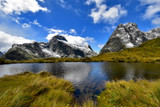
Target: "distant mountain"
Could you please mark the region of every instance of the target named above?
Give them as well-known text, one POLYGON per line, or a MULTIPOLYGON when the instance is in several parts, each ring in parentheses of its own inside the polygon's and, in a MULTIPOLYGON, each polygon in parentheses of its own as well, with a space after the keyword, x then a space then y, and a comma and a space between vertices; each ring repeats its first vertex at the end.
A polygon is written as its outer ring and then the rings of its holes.
POLYGON ((4 56, 3 55, 3 54, 0 50, 0 57, 4 56))
POLYGON ((21 44, 14 44, 11 49, 9 49, 7 53, 4 56, 5 59, 14 60, 24 60, 36 58, 40 58, 55 57, 61 58, 62 57, 66 57, 79 58, 95 56, 96 54, 89 45, 84 46, 80 46, 73 44, 69 43, 64 36, 62 36, 56 35, 58 36, 54 36, 48 43, 40 42, 29 43, 21 44))
POLYGON ((136 47, 143 43, 144 42, 155 38, 160 37, 160 28, 157 28, 152 30, 148 32, 144 32, 139 30, 137 24, 133 23, 129 23, 125 24, 119 24, 115 31, 114 31, 109 39, 109 41, 105 44, 103 48, 101 49, 100 54, 110 52, 115 52, 128 48, 136 47))

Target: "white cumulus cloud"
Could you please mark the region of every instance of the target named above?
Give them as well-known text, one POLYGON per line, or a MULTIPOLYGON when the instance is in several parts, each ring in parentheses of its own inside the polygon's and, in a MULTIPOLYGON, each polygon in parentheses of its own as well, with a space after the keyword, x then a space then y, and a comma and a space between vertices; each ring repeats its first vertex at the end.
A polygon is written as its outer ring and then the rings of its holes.
POLYGON ((45 0, 38 0, 41 2, 45 2, 45 0))
POLYGON ((145 10, 145 12, 143 16, 144 19, 148 19, 153 21, 151 22, 156 25, 160 25, 160 21, 159 23, 160 19, 160 14, 159 16, 160 10, 160 0, 138 0, 142 3, 140 4, 143 5, 147 6, 145 10))
POLYGON ((158 18, 154 18, 152 21, 152 23, 156 25, 160 25, 160 17, 156 17, 158 18))
POLYGON ((99 48, 103 48, 104 46, 104 44, 99 44, 98 46, 99 48))
POLYGON ((76 30, 74 29, 70 29, 70 33, 73 34, 77 34, 76 30))
MULTIPOLYGON (((27 12, 29 12, 29 11, 34 13, 40 11, 40 10, 43 11, 47 11, 49 10, 45 7, 40 6, 38 2, 35 0, 3 0, 1 4, 0 11, 1 9, 4 13, 9 14, 14 14, 12 13, 17 14, 19 14, 27 12)), ((44 0, 39 0, 42 1, 44 0)))
POLYGON ((65 32, 64 30, 56 29, 50 28, 52 29, 47 29, 50 31, 48 33, 57 35, 62 33, 66 33, 65 32))
POLYGON ((93 4, 91 3, 96 3, 97 6, 99 6, 106 0, 87 0, 86 3, 88 5, 93 4))
POLYGON ((14 36, 6 33, 2 31, 0 31, 0 51, 5 52, 9 50, 7 49, 10 49, 13 44, 17 44, 30 43, 35 42, 32 40, 30 40, 23 37, 14 36))
POLYGON ((116 23, 119 19, 121 17, 126 15, 127 14, 127 10, 124 9, 120 4, 118 5, 112 6, 114 7, 108 7, 105 3, 104 5, 105 0, 87 0, 86 3, 88 5, 95 4, 95 8, 91 9, 91 13, 88 15, 93 18, 94 23, 99 23, 100 21, 104 22, 108 22, 108 23, 112 24, 116 23))

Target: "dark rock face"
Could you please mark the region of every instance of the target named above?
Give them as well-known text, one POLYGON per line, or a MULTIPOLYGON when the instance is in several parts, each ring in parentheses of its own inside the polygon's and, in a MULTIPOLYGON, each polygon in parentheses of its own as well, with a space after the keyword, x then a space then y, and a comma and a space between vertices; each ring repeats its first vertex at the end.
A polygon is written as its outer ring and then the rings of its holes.
POLYGON ((120 38, 116 37, 114 38, 110 38, 110 39, 103 48, 100 52, 101 53, 114 52, 118 50, 120 50, 124 48, 125 48, 125 47, 122 42, 120 38), (113 47, 111 48, 108 47, 113 47))
POLYGON ((0 50, 0 57, 4 56, 3 55, 3 54, 0 50))
POLYGON ((45 54, 43 53, 39 43, 37 42, 32 43, 18 44, 14 44, 11 49, 10 48, 6 54, 4 54, 4 58, 6 59, 13 60, 24 60, 36 58, 41 58, 45 56, 45 54))
POLYGON ((64 37, 58 36, 58 39, 57 36, 55 37, 52 39, 50 41, 48 45, 48 46, 50 49, 51 50, 54 52, 59 53, 61 57, 72 57, 76 58, 81 57, 86 57, 85 53, 81 50, 77 48, 78 49, 74 48, 71 48, 73 47, 67 44, 67 41, 64 37), (62 42, 63 41, 65 42, 62 42))
POLYGON ((126 24, 120 24, 113 33, 109 39, 109 40, 104 46, 101 50, 100 53, 101 54, 109 52, 115 52, 128 48, 136 47, 143 43, 144 42, 155 38, 160 37, 160 28, 154 29, 148 32, 143 32, 139 30, 137 24, 133 23, 130 23, 126 24))
POLYGON ((14 44, 12 47, 4 56, 5 59, 14 60, 24 60, 36 58, 56 57, 68 57, 77 58, 90 57, 96 55, 96 54, 91 48, 89 45, 86 47, 81 47, 73 44, 69 44, 66 39, 65 37, 57 35, 58 36, 54 36, 48 43, 38 42, 31 43, 19 44, 14 44))

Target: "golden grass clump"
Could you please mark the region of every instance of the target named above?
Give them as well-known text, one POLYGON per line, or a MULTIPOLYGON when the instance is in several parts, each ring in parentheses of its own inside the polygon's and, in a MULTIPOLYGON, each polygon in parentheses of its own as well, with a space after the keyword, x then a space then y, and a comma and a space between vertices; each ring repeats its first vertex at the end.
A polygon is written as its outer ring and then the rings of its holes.
POLYGON ((160 80, 150 82, 146 80, 140 80, 136 82, 132 80, 131 81, 127 81, 109 82, 106 83, 106 90, 101 93, 98 97, 98 106, 101 107, 115 107, 113 106, 122 107, 155 107, 159 107, 160 103, 160 80))
POLYGON ((25 72, 17 75, 11 76, 6 76, 0 79, 0 105, 4 107, 29 107, 27 106, 34 107, 64 107, 71 106, 72 104, 73 98, 72 93, 74 90, 74 89, 71 83, 63 79, 55 78, 57 77, 50 76, 50 74, 46 72, 41 72, 38 74, 34 74, 29 72, 25 72))
POLYGON ((0 106, 5 107, 95 107, 95 105, 93 101, 87 101, 83 103, 85 104, 79 104, 75 103, 73 95, 74 89, 72 85, 69 81, 51 76, 51 74, 47 72, 43 71, 42 71, 37 74, 32 73, 30 72, 26 72, 11 76, 5 76, 1 78, 0 79, 0 106))

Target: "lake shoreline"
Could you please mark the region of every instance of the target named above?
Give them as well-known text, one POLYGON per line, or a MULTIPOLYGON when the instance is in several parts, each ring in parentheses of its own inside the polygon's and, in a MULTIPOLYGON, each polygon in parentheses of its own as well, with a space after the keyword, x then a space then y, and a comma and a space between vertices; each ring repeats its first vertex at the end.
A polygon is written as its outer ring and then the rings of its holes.
POLYGON ((135 80, 137 81, 146 79, 147 81, 152 82, 152 81, 160 79, 160 72, 159 74, 160 69, 158 64, 150 64, 144 63, 146 64, 138 63, 132 63, 104 62, 94 62, 90 63, 90 62, 86 63, 80 62, 61 62, 57 63, 34 63, 8 64, 0 65, 0 69, 1 73, 0 72, 0 77, 2 77, 5 75, 14 75, 27 71, 32 71, 32 72, 37 74, 41 71, 45 71, 51 73, 51 75, 58 77, 56 78, 61 78, 71 82, 75 90, 74 94, 76 99, 75 98, 75 102, 80 102, 81 105, 84 101, 88 101, 88 99, 94 101, 92 102, 97 101, 97 96, 103 92, 106 87, 105 85, 106 81, 118 81, 116 82, 123 80, 127 81, 131 80, 135 80))
POLYGON ((0 104, 6 107, 10 105, 11 106, 22 106, 26 105, 31 106, 37 105, 42 106, 53 105, 59 107, 57 106, 78 107, 89 107, 116 106, 114 105, 123 106, 149 106, 147 105, 158 107, 160 103, 160 96, 159 92, 160 88, 159 89, 160 80, 156 80, 152 81, 143 80, 133 81, 134 80, 126 81, 116 81, 106 82, 106 88, 97 97, 97 102, 93 101, 94 100, 89 99, 82 103, 75 102, 73 97, 72 96, 74 92, 74 90, 73 86, 69 81, 58 78, 50 75, 52 74, 43 71, 37 74, 34 74, 30 72, 26 72, 15 75, 9 76, 7 76, 0 78, 0 91, 1 89, 0 96, 1 99, 0 104), (56 92, 56 90, 62 93, 64 94, 56 93, 54 92, 56 92), (11 93, 9 90, 12 88, 12 89, 11 93), (20 90, 17 93, 16 90, 20 90), (22 96, 26 99, 21 98, 22 96), (51 97, 52 95, 52 100, 50 99, 51 97), (52 85, 55 84, 57 85, 52 85))
POLYGON ((40 59, 28 60, 16 61, 1 59, 0 57, 0 64, 14 64, 29 63, 52 63, 67 62, 84 62, 88 63, 93 62, 115 62, 119 63, 117 62, 122 63, 147 63, 156 64, 160 64, 160 62, 156 62, 151 60, 151 61, 146 62, 140 61, 125 61, 125 59, 121 60, 123 59, 119 60, 121 59, 113 59, 117 61, 105 60, 94 60, 91 58, 78 59, 72 58, 54 58, 54 60, 47 60, 49 59, 53 59, 51 58, 46 58, 42 59, 41 57, 40 59))

